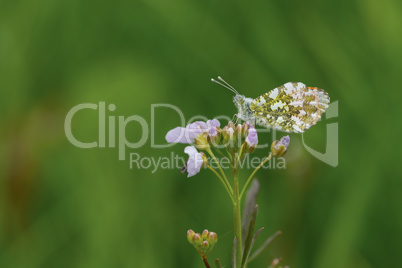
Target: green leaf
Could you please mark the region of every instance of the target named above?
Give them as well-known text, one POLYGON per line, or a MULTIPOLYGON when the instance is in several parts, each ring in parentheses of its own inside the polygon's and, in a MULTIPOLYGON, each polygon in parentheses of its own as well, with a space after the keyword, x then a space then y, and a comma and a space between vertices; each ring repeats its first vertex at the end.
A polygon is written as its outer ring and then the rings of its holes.
POLYGON ((223 268, 223 266, 221 264, 219 259, 217 258, 215 262, 216 268, 223 268))
POLYGON ((277 238, 282 235, 282 233, 281 231, 277 231, 277 232, 266 240, 263 245, 254 252, 249 259, 249 263, 250 262, 253 260, 265 249, 277 238))
POLYGON ((248 231, 250 222, 250 218, 256 205, 256 201, 260 186, 258 180, 254 179, 250 188, 247 193, 246 200, 244 207, 242 219, 242 235, 243 249, 245 243, 247 231, 248 231))
MULTIPOLYGON (((258 210, 258 205, 255 205, 253 212, 251 215, 250 220, 248 232, 243 252, 242 262, 241 267, 244 268, 247 263, 250 252, 252 247, 254 243, 255 238, 254 234, 255 224, 257 216, 258 210)), ((257 232, 256 236, 257 236, 262 229, 261 229, 257 232)))

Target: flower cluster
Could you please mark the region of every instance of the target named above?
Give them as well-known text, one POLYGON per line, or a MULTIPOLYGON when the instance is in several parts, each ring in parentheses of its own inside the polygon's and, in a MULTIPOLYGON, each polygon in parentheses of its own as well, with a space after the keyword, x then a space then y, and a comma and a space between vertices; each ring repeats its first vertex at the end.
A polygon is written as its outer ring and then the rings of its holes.
MULTIPOLYGON (((183 127, 177 127, 169 131, 166 136, 167 142, 189 144, 184 150, 189 156, 188 160, 182 170, 182 172, 187 172, 189 177, 193 176, 199 173, 202 167, 206 167, 214 173, 223 185, 232 202, 233 208, 234 231, 235 235, 232 251, 234 267, 246 267, 249 260, 255 258, 262 250, 257 250, 254 255, 250 255, 255 239, 263 228, 259 229, 254 235, 254 230, 258 208, 255 202, 258 191, 258 182, 254 181, 252 186, 246 197, 249 203, 245 207, 244 214, 246 218, 241 218, 241 201, 249 184, 250 184, 258 170, 268 161, 273 157, 282 157, 286 152, 290 142, 289 136, 286 136, 272 143, 269 154, 253 171, 243 185, 240 185, 239 174, 239 170, 246 155, 254 152, 258 145, 258 133, 254 126, 246 122, 242 124, 235 124, 231 121, 221 129, 219 120, 213 119, 206 122, 198 121, 183 127), (215 151, 217 153, 231 165, 233 179, 229 180, 214 154, 215 151), (213 168, 208 161, 210 161, 216 164, 217 169, 213 168), (206 154, 210 156, 210 160, 207 159, 206 154)), ((193 245, 203 260, 206 267, 209 268, 207 257, 218 240, 216 233, 205 230, 202 234, 196 233, 192 230, 188 230, 187 237, 189 243, 193 245)), ((279 262, 275 261, 270 267, 278 267, 279 262)), ((217 267, 222 267, 218 258, 215 262, 217 267)))
POLYGON ((203 234, 196 233, 192 230, 191 229, 187 231, 187 238, 189 243, 192 244, 203 259, 206 258, 211 251, 218 240, 217 234, 213 232, 209 232, 206 228, 202 233, 203 234))
POLYGON ((255 127, 246 123, 235 125, 231 122, 229 122, 228 125, 223 128, 221 132, 221 139, 217 138, 214 143, 214 146, 217 147, 220 145, 226 148, 232 157, 235 157, 235 154, 243 154, 238 157, 242 157, 246 153, 250 153, 254 152, 258 143, 258 136, 255 127))
POLYGON ((193 176, 200 172, 201 168, 207 166, 208 161, 204 153, 196 151, 199 150, 204 150, 212 156, 210 149, 212 147, 218 151, 221 155, 220 149, 225 149, 232 160, 237 156, 240 160, 248 153, 254 152, 258 144, 258 139, 257 130, 251 125, 247 123, 235 125, 230 121, 227 126, 220 128, 220 122, 216 119, 205 122, 199 121, 189 124, 185 127, 177 127, 169 131, 166 136, 166 141, 169 143, 173 143, 194 144, 194 145, 186 147, 184 151, 189 155, 189 158, 182 170, 182 172, 187 172, 189 177, 193 176))

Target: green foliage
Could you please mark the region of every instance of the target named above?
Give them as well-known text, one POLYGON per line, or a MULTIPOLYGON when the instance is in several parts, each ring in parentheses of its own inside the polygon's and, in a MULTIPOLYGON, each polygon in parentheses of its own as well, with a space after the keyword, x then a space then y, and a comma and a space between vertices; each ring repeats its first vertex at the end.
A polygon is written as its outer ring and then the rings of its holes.
MULTIPOLYGON (((0 267, 57 267, 61 268, 146 267, 202 267, 199 257, 189 245, 182 233, 191 228, 201 230, 206 226, 219 234, 219 242, 210 255, 211 260, 219 257, 223 267, 230 267, 233 230, 231 204, 218 181, 209 171, 189 179, 177 169, 157 170, 130 168, 128 159, 119 162, 117 148, 79 149, 69 143, 65 136, 63 126, 66 113, 76 104, 104 102, 117 105, 114 112, 107 111, 107 116, 139 115, 149 122, 152 103, 171 103, 181 108, 187 120, 197 114, 209 118, 223 114, 231 117, 235 112, 231 93, 211 83, 210 78, 220 75, 247 97, 256 97, 288 81, 298 81, 325 89, 334 101, 339 100, 339 117, 322 120, 304 135, 305 144, 320 151, 325 152, 326 124, 339 122, 339 164, 335 169, 316 159, 305 150, 301 136, 291 135, 292 144, 286 155, 286 170, 260 170, 259 216, 256 225, 264 227, 267 234, 282 230, 283 236, 249 264, 250 268, 262 266, 280 256, 286 265, 299 268, 402 267, 399 255, 402 238, 402 172, 398 167, 400 163, 401 104, 400 76, 402 69, 401 2, 396 0, 374 1, 233 1, 77 1, 2 1, 0 12, 0 197, 0 267)), ((73 124, 74 135, 82 141, 95 141, 98 136, 97 112, 89 110, 77 116, 73 124)), ((165 144, 164 136, 169 129, 179 125, 180 120, 175 112, 161 109, 155 115, 155 144, 165 144)), ((181 146, 152 150, 149 133, 147 144, 137 149, 127 149, 127 153, 137 153, 142 156, 169 157, 172 150, 185 157, 181 146)), ((133 123, 126 128, 127 139, 134 142, 141 138, 138 124, 133 123)), ((260 157, 268 155, 267 148, 255 150, 260 157)), ((264 133, 259 139, 271 141, 271 133, 264 133)), ((258 239, 253 249, 260 247, 264 240, 258 239)), ((246 171, 239 178, 248 178, 246 171)))

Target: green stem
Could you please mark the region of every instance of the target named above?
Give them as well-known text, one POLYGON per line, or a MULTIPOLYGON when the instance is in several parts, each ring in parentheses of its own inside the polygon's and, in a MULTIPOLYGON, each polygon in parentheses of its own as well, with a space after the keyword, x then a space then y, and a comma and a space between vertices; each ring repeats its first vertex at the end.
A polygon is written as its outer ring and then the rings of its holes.
POLYGON ((248 185, 255 174, 264 164, 272 158, 272 153, 270 153, 268 157, 262 162, 261 163, 252 173, 247 180, 242 190, 240 195, 240 199, 241 199, 248 185))
MULTIPOLYGON (((231 161, 233 160, 232 157, 231 153, 229 152, 228 147, 225 146, 226 153, 227 153, 231 161)), ((232 168, 233 168, 233 167, 231 164, 232 168)))
POLYGON ((236 162, 237 160, 236 167, 239 163, 240 164, 241 157, 243 152, 243 146, 241 146, 238 154, 236 158, 237 158, 236 162))
POLYGON ((235 159, 234 163, 233 176, 233 198, 234 202, 233 207, 234 227, 235 235, 237 239, 237 244, 236 263, 236 267, 240 267, 242 259, 242 243, 241 222, 241 199, 239 195, 239 183, 237 169, 237 162, 235 159))
POLYGON ((230 159, 229 161, 229 158, 222 153, 217 147, 214 147, 215 149, 218 153, 220 155, 224 158, 228 160, 230 166, 233 168, 233 166, 230 161, 232 160, 230 159))
POLYGON ((208 165, 207 168, 211 170, 219 179, 224 186, 232 201, 232 203, 234 202, 233 197, 228 187, 223 179, 216 170, 212 168, 212 167, 208 165))
POLYGON ((210 155, 217 165, 226 184, 228 189, 230 190, 231 195, 233 195, 233 190, 227 178, 220 165, 218 161, 214 155, 210 148, 206 148, 206 150, 210 155))
POLYGON ((210 268, 210 266, 208 262, 206 257, 201 258, 203 259, 204 265, 207 267, 205 268, 210 268))

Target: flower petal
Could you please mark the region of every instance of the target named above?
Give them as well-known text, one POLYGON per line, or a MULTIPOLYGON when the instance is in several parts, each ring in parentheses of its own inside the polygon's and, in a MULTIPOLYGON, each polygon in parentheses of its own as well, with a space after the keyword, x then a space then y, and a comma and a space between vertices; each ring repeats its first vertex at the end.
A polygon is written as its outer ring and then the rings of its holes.
POLYGON ((181 127, 177 127, 173 129, 168 132, 165 138, 168 143, 180 143, 189 144, 194 142, 198 137, 204 133, 208 133, 209 135, 216 136, 217 134, 216 127, 220 127, 220 122, 216 119, 211 120, 206 121, 208 122, 197 121, 193 123, 187 125, 185 128, 181 127))
POLYGON ((234 133, 234 129, 231 127, 229 127, 229 129, 228 127, 226 131, 228 135, 232 135, 234 133))
POLYGON ((206 130, 208 129, 208 124, 202 121, 196 121, 195 124, 199 125, 200 128, 205 131, 206 130))
POLYGON ((209 127, 213 127, 217 128, 215 127, 220 127, 220 122, 216 119, 212 119, 214 120, 208 120, 207 123, 209 127))
POLYGON ((290 138, 287 134, 287 136, 282 137, 277 145, 278 146, 282 145, 287 149, 290 143, 290 138))
POLYGON ((185 146, 184 152, 189 155, 190 158, 192 154, 193 155, 195 155, 193 154, 198 153, 197 149, 193 146, 187 146, 186 148, 185 146))
POLYGON ((251 127, 248 131, 248 137, 247 135, 246 142, 250 145, 248 146, 252 146, 258 144, 258 137, 256 129, 253 127, 251 127))
POLYGON ((199 135, 203 133, 203 131, 199 123, 197 122, 190 124, 186 126, 186 133, 191 141, 191 142, 195 142, 194 141, 199 135))
POLYGON ((188 144, 194 141, 189 135, 188 131, 186 128, 180 127, 176 127, 168 132, 165 137, 167 142, 170 143, 179 143, 188 144))
POLYGON ((214 120, 208 120, 207 122, 208 128, 208 132, 210 136, 212 136, 216 137, 218 133, 217 129, 216 128, 220 126, 220 122, 216 119, 212 119, 214 120))
POLYGON ((201 168, 203 164, 202 154, 198 152, 194 146, 187 146, 184 151, 189 155, 189 158, 187 162, 187 167, 188 177, 194 176, 195 175, 200 172, 201 168))

